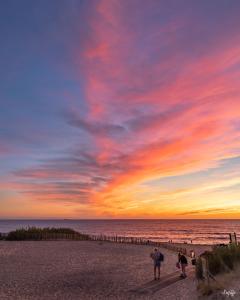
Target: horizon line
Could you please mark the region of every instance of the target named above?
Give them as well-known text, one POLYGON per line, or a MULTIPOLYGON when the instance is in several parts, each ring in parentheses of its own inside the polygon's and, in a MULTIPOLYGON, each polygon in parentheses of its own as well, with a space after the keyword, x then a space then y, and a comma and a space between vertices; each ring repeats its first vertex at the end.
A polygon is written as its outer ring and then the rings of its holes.
POLYGON ((0 221, 30 221, 28 220, 43 221, 53 220, 60 221, 104 221, 117 220, 115 221, 122 220, 160 220, 179 220, 177 221, 184 220, 239 220, 240 222, 240 218, 0 218, 0 221))

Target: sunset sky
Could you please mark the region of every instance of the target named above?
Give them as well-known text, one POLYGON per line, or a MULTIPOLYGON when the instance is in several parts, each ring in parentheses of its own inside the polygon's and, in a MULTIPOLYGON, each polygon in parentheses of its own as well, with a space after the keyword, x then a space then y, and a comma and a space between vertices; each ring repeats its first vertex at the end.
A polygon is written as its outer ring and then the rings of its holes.
POLYGON ((0 218, 240 218, 240 0, 171 1, 137 0, 58 0, 52 1, 10 0, 0 1, 0 218))

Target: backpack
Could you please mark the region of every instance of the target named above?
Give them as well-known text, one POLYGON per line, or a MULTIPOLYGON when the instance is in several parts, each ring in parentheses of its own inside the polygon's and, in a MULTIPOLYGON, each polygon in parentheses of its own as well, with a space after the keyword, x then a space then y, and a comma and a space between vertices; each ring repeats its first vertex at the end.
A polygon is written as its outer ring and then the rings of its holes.
POLYGON ((163 262, 164 260, 164 256, 161 252, 159 256, 159 261, 163 262))

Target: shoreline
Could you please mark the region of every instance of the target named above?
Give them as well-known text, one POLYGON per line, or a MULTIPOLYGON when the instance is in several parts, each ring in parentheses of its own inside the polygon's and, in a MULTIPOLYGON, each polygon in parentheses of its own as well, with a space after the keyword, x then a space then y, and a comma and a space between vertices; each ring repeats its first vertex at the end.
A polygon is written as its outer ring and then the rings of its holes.
POLYGON ((170 239, 176 244, 180 244, 186 242, 193 245, 204 245, 227 244, 229 243, 229 233, 236 231, 238 239, 240 240, 240 219, 221 219, 217 218, 211 219, 162 219, 156 218, 152 219, 140 218, 135 219, 131 218, 104 219, 85 219, 57 218, 53 219, 49 218, 39 219, 19 218, 21 219, 0 219, 0 232, 6 233, 18 229, 31 227, 44 228, 48 227, 49 228, 71 228, 76 231, 85 234, 92 235, 113 236, 111 237, 122 236, 136 239, 141 238, 145 240, 150 240, 161 243, 167 243, 170 239))
MULTIPOLYGON (((221 243, 207 243, 181 242, 177 242, 171 241, 173 242, 165 241, 159 241, 155 239, 153 240, 149 239, 145 237, 133 236, 128 236, 112 235, 110 236, 102 234, 97 235, 80 232, 75 231, 78 233, 88 235, 92 241, 96 241, 120 243, 124 243, 129 244, 133 243, 134 244, 136 240, 140 241, 135 243, 137 244, 150 244, 168 245, 172 245, 186 247, 193 246, 191 247, 204 246, 210 246, 212 247, 220 244, 221 243), (122 239, 122 241, 118 241, 117 239, 122 239), (133 240, 133 242, 130 241, 133 240)), ((0 237, 3 237, 3 241, 11 231, 7 231, 9 232, 0 232, 0 237)), ((221 244, 228 245, 229 241, 227 240, 222 242, 221 244)), ((59 240, 57 239, 51 239, 54 240, 59 240)))

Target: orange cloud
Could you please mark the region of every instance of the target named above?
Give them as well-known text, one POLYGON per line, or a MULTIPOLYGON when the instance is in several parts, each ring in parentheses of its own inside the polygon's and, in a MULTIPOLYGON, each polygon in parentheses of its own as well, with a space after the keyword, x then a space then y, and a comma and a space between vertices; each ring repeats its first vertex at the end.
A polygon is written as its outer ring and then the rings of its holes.
MULTIPOLYGON (((145 215, 148 209, 148 216, 176 216, 187 210, 182 211, 176 201, 171 208, 159 204, 162 200, 161 195, 154 195, 149 199, 150 190, 142 187, 143 183, 149 180, 182 175, 219 166, 223 159, 239 156, 240 81, 240 49, 239 45, 240 38, 237 30, 232 30, 230 34, 221 27, 221 34, 210 27, 208 39, 200 35, 208 34, 204 18, 198 25, 199 15, 188 17, 187 12, 165 15, 164 6, 157 2, 145 3, 101 0, 91 6, 90 14, 86 26, 87 32, 82 39, 81 48, 76 51, 80 57, 76 57, 76 62, 80 62, 81 87, 87 106, 87 113, 75 108, 71 100, 71 113, 64 113, 64 122, 81 133, 77 136, 75 145, 58 159, 47 159, 39 165, 13 172, 20 184, 14 187, 32 199, 52 203, 79 204, 85 207, 93 208, 96 215, 125 216, 145 215)), ((195 205, 197 200, 191 200, 189 212, 208 213, 210 208, 200 210, 195 205)), ((180 189, 178 194, 186 196, 192 191, 188 187, 187 191, 180 189)), ((176 190, 163 195, 170 200, 173 193, 176 199, 176 190)), ((198 189, 199 196, 203 190, 198 189)))
MULTIPOLYGON (((93 41, 86 50, 85 57, 85 72, 87 80, 86 91, 89 108, 89 120, 94 121, 105 120, 117 122, 129 130, 123 140, 118 141, 108 136, 95 138, 99 151, 98 158, 106 163, 117 150, 125 157, 117 163, 127 166, 126 170, 111 175, 111 179, 102 190, 96 194, 96 201, 103 201, 107 196, 109 202, 114 200, 111 194, 117 199, 116 195, 122 186, 130 186, 148 179, 180 174, 191 172, 216 165, 221 159, 238 155, 239 133, 234 127, 234 122, 240 117, 239 86, 239 71, 228 71, 240 62, 240 49, 235 41, 240 39, 234 31, 231 37, 227 36, 216 38, 217 45, 209 47, 209 51, 205 51, 195 59, 177 50, 168 52, 163 50, 167 39, 165 30, 161 27, 155 28, 157 37, 150 46, 142 44, 138 37, 142 37, 140 32, 129 29, 125 23, 126 18, 124 5, 118 1, 100 1, 91 24, 93 41), (145 120, 147 126, 134 125, 130 120, 135 108, 141 110, 141 106, 145 112, 139 114, 139 124, 145 120), (186 109, 163 118, 164 113, 182 104, 187 104, 186 109), (148 118, 146 122, 146 113, 149 109, 148 118), (150 120, 151 114, 154 119, 150 120), (141 47, 145 49, 143 53, 141 47)), ((190 24, 181 20, 175 22, 171 20, 168 24, 174 24, 171 30, 175 33, 168 42, 174 48, 177 44, 178 32, 190 24)), ((131 23, 136 26, 134 18, 131 23)))

